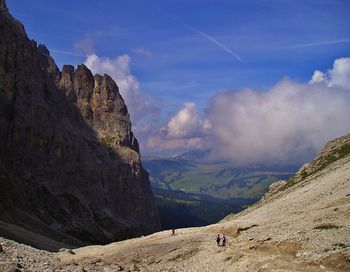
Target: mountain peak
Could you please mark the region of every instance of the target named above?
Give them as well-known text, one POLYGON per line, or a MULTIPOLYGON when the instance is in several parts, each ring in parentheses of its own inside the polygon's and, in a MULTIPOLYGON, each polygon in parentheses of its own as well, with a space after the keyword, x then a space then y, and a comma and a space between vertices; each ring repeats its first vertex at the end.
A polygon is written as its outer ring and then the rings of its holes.
POLYGON ((7 9, 6 1, 4 0, 0 0, 0 12, 8 13, 8 7, 7 9))
MULTIPOLYGON (((29 39, 22 24, 8 13, 5 1, 1 0, 0 5, 0 147, 0 188, 2 188, 0 206, 0 236, 8 236, 6 227, 1 222, 23 227, 29 232, 42 235, 60 243, 49 249, 60 247, 64 244, 77 246, 89 243, 105 243, 135 236, 147 234, 159 229, 160 224, 147 173, 142 166, 137 141, 132 132, 130 118, 124 101, 119 93, 117 84, 108 76, 102 77, 100 81, 96 80, 90 70, 83 64, 75 68, 68 64, 60 71, 46 47, 29 39)), ((28 239, 28 235, 18 231, 14 239, 41 247, 35 239, 28 239)))

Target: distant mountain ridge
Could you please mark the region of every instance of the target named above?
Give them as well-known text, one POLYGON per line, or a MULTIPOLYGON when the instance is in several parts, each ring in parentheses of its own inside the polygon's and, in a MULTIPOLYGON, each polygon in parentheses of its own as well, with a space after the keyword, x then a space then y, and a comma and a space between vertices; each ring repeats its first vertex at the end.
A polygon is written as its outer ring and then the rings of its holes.
MULTIPOLYGON (((142 167, 137 140, 132 133, 130 119, 127 108, 115 82, 107 75, 93 75, 85 65, 79 65, 76 69, 66 64, 60 72, 45 45, 39 45, 33 40, 28 39, 22 24, 10 15, 4 0, 0 0, 0 200, 0 221, 17 226, 65 244, 78 245, 89 243, 105 243, 153 232, 159 229, 159 218, 150 186, 148 174, 142 167)), ((9 232, 1 227, 6 225, 0 223, 0 235, 9 232)), ((27 238, 11 233, 20 241, 27 238)))
POLYGON ((212 151, 208 149, 206 150, 199 149, 195 149, 186 152, 175 157, 174 157, 175 159, 192 161, 195 162, 203 162, 208 161, 208 156, 209 156, 211 152, 212 151))

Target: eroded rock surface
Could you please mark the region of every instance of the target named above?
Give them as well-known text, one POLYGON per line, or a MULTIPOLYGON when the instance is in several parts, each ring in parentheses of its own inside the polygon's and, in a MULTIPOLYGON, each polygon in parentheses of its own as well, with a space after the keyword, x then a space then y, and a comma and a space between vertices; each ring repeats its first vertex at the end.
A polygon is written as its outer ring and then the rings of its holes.
POLYGON ((104 243, 138 235, 147 234, 159 229, 159 220, 149 182, 148 173, 143 169, 140 159, 138 143, 131 130, 129 114, 115 82, 107 75, 93 75, 87 67, 80 65, 75 70, 73 66, 64 66, 61 73, 46 47, 28 39, 22 24, 13 18, 8 12, 5 1, 1 0, 0 5, 0 197, 0 220, 47 236, 55 240, 66 244, 81 245, 87 243, 104 243))

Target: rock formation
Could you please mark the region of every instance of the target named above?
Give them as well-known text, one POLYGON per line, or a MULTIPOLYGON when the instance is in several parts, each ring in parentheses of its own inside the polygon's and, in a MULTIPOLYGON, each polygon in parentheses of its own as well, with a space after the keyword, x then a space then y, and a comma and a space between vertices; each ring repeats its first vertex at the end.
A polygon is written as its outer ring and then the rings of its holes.
POLYGON ((290 183, 297 183, 303 181, 306 177, 311 175, 321 170, 333 162, 346 156, 350 153, 350 133, 339 138, 333 140, 327 143, 318 156, 313 160, 303 165, 296 174, 296 175, 291 178, 290 183))
POLYGON ((159 228, 159 220, 149 182, 148 173, 143 169, 140 158, 138 144, 132 132, 128 111, 115 82, 107 75, 93 75, 87 67, 80 65, 75 70, 73 66, 64 66, 61 73, 46 47, 28 39, 22 24, 13 18, 9 13, 4 0, 0 0, 0 201, 0 220, 46 236, 63 243, 77 245, 87 243, 105 243, 128 237, 145 234, 155 231, 159 228))

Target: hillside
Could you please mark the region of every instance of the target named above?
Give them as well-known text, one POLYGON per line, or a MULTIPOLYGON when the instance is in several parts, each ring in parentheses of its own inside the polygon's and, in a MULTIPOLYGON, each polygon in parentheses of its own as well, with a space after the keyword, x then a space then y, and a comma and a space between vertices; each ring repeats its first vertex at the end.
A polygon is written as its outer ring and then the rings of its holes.
MULTIPOLYGON (((251 208, 220 223, 201 228, 181 229, 176 237, 169 237, 169 232, 161 232, 148 237, 122 242, 103 247, 94 247, 78 249, 75 256, 61 255, 63 260, 78 262, 88 256, 99 257, 103 260, 124 263, 134 263, 151 271, 226 271, 347 271, 350 267, 350 158, 349 153, 345 154, 341 151, 347 148, 350 135, 346 135, 347 141, 340 141, 332 150, 340 150, 342 155, 322 168, 311 173, 303 180, 278 192, 271 199, 267 199, 251 208), (229 236, 229 245, 225 247, 217 247, 213 241, 216 233, 224 233, 229 236)), ((318 162, 320 157, 311 163, 313 165, 318 162)))
MULTIPOLYGON (((159 232, 149 236, 127 240, 103 246, 92 246, 80 248, 70 251, 66 250, 48 257, 46 252, 39 253, 32 249, 24 247, 10 241, 1 241, 4 251, 0 257, 3 261, 5 256, 10 256, 15 249, 22 248, 16 254, 25 256, 25 261, 30 251, 34 260, 41 254, 49 266, 56 267, 55 271, 75 271, 72 269, 83 269, 87 271, 217 271, 339 271, 349 271, 350 267, 350 153, 342 151, 349 146, 350 134, 339 140, 333 149, 339 151, 334 153, 323 150, 320 157, 309 164, 315 165, 327 154, 343 154, 325 166, 313 172, 302 180, 282 189, 241 213, 228 217, 216 224, 198 228, 177 229, 175 236, 171 236, 169 231, 159 232), (215 238, 218 233, 225 233, 229 240, 228 245, 218 247, 215 242, 215 238)), ((21 259, 20 265, 32 267, 34 272, 37 267, 42 267, 42 263, 27 263, 21 259)))
POLYGON ((60 72, 45 46, 29 39, 22 24, 11 16, 4 0, 0 0, 0 200, 0 235, 28 243, 40 247, 45 244, 27 238, 42 235, 56 242, 43 248, 50 249, 57 248, 63 244, 78 246, 94 243, 105 243, 153 232, 159 229, 159 219, 149 182, 149 178, 141 163, 138 143, 132 132, 129 113, 117 85, 109 75, 93 75, 85 65, 72 66, 66 64, 60 72), (14 227, 24 230, 13 232, 14 227))

